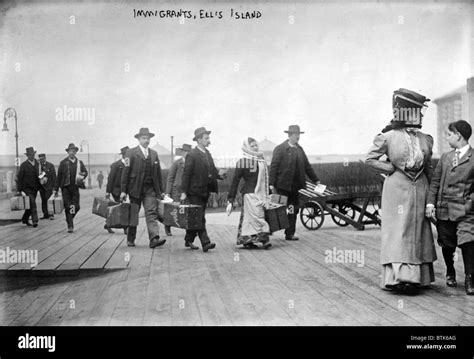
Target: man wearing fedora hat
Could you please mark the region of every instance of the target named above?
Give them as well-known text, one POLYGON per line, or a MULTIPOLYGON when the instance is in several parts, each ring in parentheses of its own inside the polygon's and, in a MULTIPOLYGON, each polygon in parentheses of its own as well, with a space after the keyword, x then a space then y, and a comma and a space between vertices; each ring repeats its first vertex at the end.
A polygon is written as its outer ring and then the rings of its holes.
POLYGON ((290 125, 288 130, 283 132, 288 133, 288 139, 274 148, 269 174, 269 180, 270 190, 274 193, 280 194, 288 197, 288 217, 290 226, 285 231, 285 240, 299 240, 295 235, 296 220, 298 211, 298 190, 306 187, 306 176, 308 176, 311 180, 317 184, 319 183, 318 177, 311 166, 303 149, 299 144, 300 134, 304 133, 300 129, 299 125, 290 125))
POLYGON ((65 149, 69 156, 61 161, 58 170, 57 180, 55 186, 55 191, 54 195, 57 196, 60 187, 63 198, 66 220, 68 229, 68 233, 72 233, 74 229, 74 218, 80 209, 80 197, 79 188, 85 189, 84 179, 87 177, 88 173, 83 162, 76 157, 79 148, 72 143, 65 149))
MULTIPOLYGON (((166 193, 175 201, 179 202, 182 191, 181 189, 182 177, 184 169, 185 159, 188 153, 192 150, 192 146, 189 144, 183 144, 182 148, 176 148, 176 152, 177 158, 173 163, 169 170, 167 180, 166 193)), ((165 229, 166 235, 171 236, 171 227, 165 225, 165 229)))
POLYGON ((206 228, 205 211, 210 193, 218 191, 217 179, 225 179, 219 173, 215 166, 213 159, 210 153, 206 148, 210 143, 210 139, 209 135, 212 131, 207 131, 205 127, 201 127, 195 130, 193 141, 197 141, 197 146, 189 152, 185 160, 181 187, 182 189, 181 200, 189 204, 199 205, 204 208, 202 220, 203 225, 203 229, 197 230, 186 230, 185 241, 185 246, 191 249, 199 249, 193 243, 196 236, 199 236, 204 253, 209 250, 215 248, 216 244, 210 241, 206 228))
POLYGON ((29 196, 30 209, 26 210, 22 218, 22 222, 28 226, 38 227, 38 218, 36 202, 36 197, 41 186, 39 177, 41 173, 39 162, 35 158, 36 152, 33 147, 27 147, 25 155, 27 156, 27 160, 22 163, 19 170, 17 182, 17 188, 18 194, 29 196), (30 215, 32 219, 32 225, 29 221, 30 215))
MULTIPOLYGON (((108 177, 106 189, 106 198, 109 199, 111 194, 115 202, 120 202, 121 184, 121 179, 122 173, 126 163, 125 158, 126 153, 130 147, 126 146, 122 148, 121 147, 120 152, 121 158, 117 161, 111 164, 111 168, 108 177)), ((109 233, 113 233, 112 229, 104 225, 104 229, 106 229, 109 233)), ((127 228, 124 228, 124 232, 127 233, 127 228)))
POLYGON ((43 215, 42 219, 54 219, 54 214, 49 215, 47 208, 47 202, 53 193, 54 186, 56 181, 56 173, 55 166, 51 163, 46 160, 46 154, 39 154, 39 159, 41 170, 41 175, 40 183, 41 181, 41 186, 39 190, 42 204, 42 209, 43 215))
MULTIPOLYGON (((149 247, 152 248, 163 245, 166 241, 165 239, 160 239, 159 232, 158 209, 157 198, 161 198, 163 190, 161 166, 157 152, 149 148, 150 139, 155 135, 146 128, 141 128, 135 137, 139 142, 139 145, 127 151, 125 157, 125 166, 122 171, 120 200, 124 201, 128 194, 130 198, 130 202, 144 207, 149 240, 149 247)), ((127 236, 127 246, 135 246, 137 226, 129 226, 127 236)))

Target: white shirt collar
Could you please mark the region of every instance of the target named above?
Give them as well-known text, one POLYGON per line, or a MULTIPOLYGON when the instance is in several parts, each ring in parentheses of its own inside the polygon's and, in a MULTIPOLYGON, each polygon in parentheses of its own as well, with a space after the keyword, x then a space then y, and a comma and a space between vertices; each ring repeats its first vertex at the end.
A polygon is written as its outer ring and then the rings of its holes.
POLYGON ((149 150, 148 147, 146 148, 139 144, 139 148, 140 148, 145 157, 148 157, 149 150))
POLYGON ((28 161, 31 165, 35 166, 35 160, 31 161, 28 159, 28 161))
POLYGON ((126 164, 126 162, 124 158, 121 158, 121 162, 124 164, 126 164))
POLYGON ((198 148, 201 152, 206 153, 206 150, 201 148, 200 146, 196 146, 196 148, 198 148))
POLYGON ((461 158, 466 154, 469 149, 469 144, 467 144, 461 148, 455 150, 459 153, 459 158, 461 158))
POLYGON ((71 162, 75 163, 77 158, 71 159, 69 156, 68 158, 71 162))

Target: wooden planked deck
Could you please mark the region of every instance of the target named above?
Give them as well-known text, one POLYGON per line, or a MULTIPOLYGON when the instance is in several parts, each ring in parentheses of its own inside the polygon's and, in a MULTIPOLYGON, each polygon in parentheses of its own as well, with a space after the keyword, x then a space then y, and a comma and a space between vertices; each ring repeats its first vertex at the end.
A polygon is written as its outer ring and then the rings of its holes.
MULTIPOLYGON (((126 242, 123 230, 115 230, 116 234, 110 234, 103 229, 104 221, 103 219, 90 213, 94 193, 84 192, 81 201, 81 208, 75 220, 75 231, 71 234, 67 233, 64 213, 56 216, 55 220, 40 220, 37 228, 28 227, 20 222, 0 227, 0 249, 21 250, 35 250, 38 254, 38 264, 34 267, 29 263, 0 263, 0 276, 62 276, 77 275, 81 273, 94 274, 109 270, 128 268, 129 262, 125 258, 123 247, 126 242)), ((7 213, 4 202, 0 215, 21 217, 22 211, 7 213)))
POLYGON ((63 216, 35 230, 16 224, 0 227, 2 235, 0 245, 25 248, 37 248, 42 262, 33 270, 20 265, 3 266, 2 271, 9 273, 30 273, 29 277, 7 276, 0 277, 0 323, 7 325, 183 325, 191 326, 212 325, 430 325, 472 325, 474 321, 474 298, 465 295, 461 252, 456 263, 458 288, 447 288, 444 282, 444 264, 438 247, 438 259, 435 263, 436 282, 428 289, 415 296, 406 296, 380 290, 379 243, 380 229, 371 225, 364 231, 332 226, 328 221, 323 229, 308 231, 298 222, 299 242, 284 241, 281 231, 272 237, 273 247, 269 250, 248 250, 235 246, 235 236, 238 212, 229 217, 220 213, 208 215, 208 232, 217 245, 215 250, 205 253, 184 248, 184 231, 175 229, 164 246, 152 250, 148 248, 145 227, 141 219, 135 248, 126 248, 122 233, 108 234, 103 230, 103 219, 90 214, 84 197, 83 211, 78 215, 77 230, 73 235, 66 234, 63 216), (364 264, 360 267, 355 263, 326 263, 325 251, 334 248, 344 250, 364 250, 364 264), (100 275, 81 276, 91 270, 100 275), (37 273, 48 274, 47 277, 31 277, 37 273), (124 260, 128 253, 131 261, 124 260), (33 238, 28 233, 38 233, 33 238))

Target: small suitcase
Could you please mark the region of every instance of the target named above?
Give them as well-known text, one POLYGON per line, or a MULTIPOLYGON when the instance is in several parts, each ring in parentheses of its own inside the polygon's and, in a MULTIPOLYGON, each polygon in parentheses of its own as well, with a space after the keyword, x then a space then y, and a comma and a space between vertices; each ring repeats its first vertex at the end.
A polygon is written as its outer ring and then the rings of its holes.
POLYGON ((12 211, 21 210, 26 210, 30 209, 30 199, 28 196, 22 197, 24 196, 15 196, 11 198, 10 199, 10 207, 12 211))
POLYGON ((272 203, 271 202, 265 210, 265 219, 269 225, 271 233, 284 229, 289 228, 289 223, 287 213, 287 207, 283 205, 272 203))
POLYGON ((138 219, 139 207, 137 204, 123 203, 118 204, 107 207, 106 226, 113 228, 121 228, 129 226, 138 226, 138 219))
POLYGON ((202 218, 203 216, 203 207, 198 205, 186 204, 182 204, 175 202, 170 203, 163 203, 163 224, 174 227, 190 230, 195 230, 203 228, 202 218))
POLYGON ((92 209, 92 213, 104 218, 107 218, 107 211, 108 207, 114 205, 118 204, 118 203, 112 200, 104 198, 94 197, 92 209))
POLYGON ((62 196, 53 197, 55 196, 53 195, 48 199, 47 203, 47 207, 48 215, 60 214, 63 210, 64 209, 64 205, 62 196))

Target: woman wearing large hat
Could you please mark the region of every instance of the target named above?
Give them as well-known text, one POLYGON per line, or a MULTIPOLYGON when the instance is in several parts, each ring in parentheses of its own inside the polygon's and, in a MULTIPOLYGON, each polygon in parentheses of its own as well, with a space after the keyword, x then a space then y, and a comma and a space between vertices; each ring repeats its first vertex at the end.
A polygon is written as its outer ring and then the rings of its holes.
POLYGON ((382 194, 381 262, 382 268, 381 285, 383 289, 394 290, 410 293, 416 292, 418 288, 429 286, 434 280, 433 263, 436 259, 436 255, 430 221, 425 216, 425 206, 432 170, 431 158, 432 154, 433 140, 431 136, 420 131, 422 124, 425 102, 430 101, 426 97, 413 91, 400 89, 394 92, 392 105, 394 117, 387 127, 375 137, 373 144, 366 157, 367 164, 388 175, 384 182, 382 194), (384 155, 388 157, 389 161, 381 160, 384 155))

